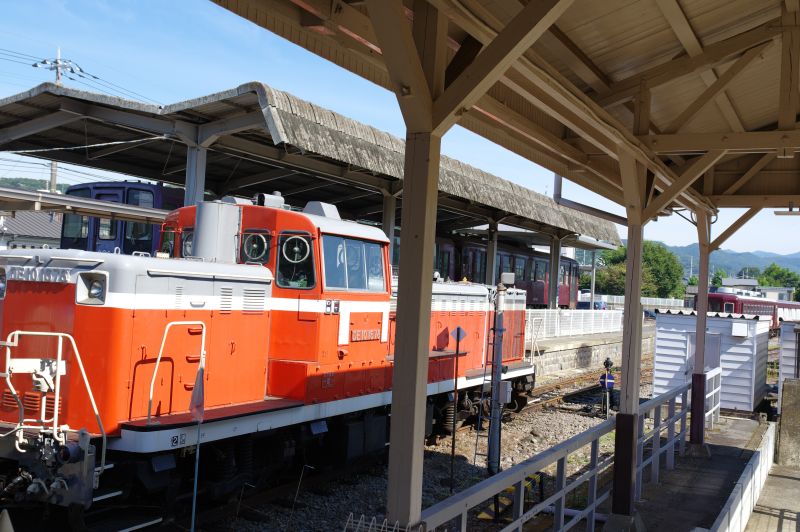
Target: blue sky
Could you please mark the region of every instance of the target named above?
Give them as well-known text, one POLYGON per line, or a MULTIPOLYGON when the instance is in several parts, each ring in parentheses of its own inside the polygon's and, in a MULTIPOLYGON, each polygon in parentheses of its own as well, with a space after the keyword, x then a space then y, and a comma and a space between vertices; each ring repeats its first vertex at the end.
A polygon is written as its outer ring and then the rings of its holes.
MULTIPOLYGON (((248 81, 258 80, 401 137, 405 129, 393 94, 350 73, 205 0, 72 0, 68 1, 46 0, 23 2, 0 0, 0 48, 43 58, 53 58, 59 46, 63 57, 73 60, 89 72, 160 103, 171 103, 230 88, 248 81)), ((552 173, 457 126, 443 138, 443 153, 542 193, 552 194, 552 173)), ((762 250, 788 254, 800 250, 794 239, 784 237, 796 229, 796 218, 774 216, 771 211, 760 213, 725 244, 725 248, 741 251, 762 250)), ((39 83, 53 79, 53 73, 4 59, 0 52, 0 98, 21 92, 39 83)), ((645 238, 680 245, 696 242, 695 228, 677 215, 646 225, 645 238)), ((621 215, 622 208, 565 180, 563 196, 621 215)), ((0 177, 19 176, 46 177, 46 167, 7 161, 14 157, 0 153, 0 177)), ((723 210, 712 231, 716 236, 745 210, 723 210)), ((88 175, 65 171, 61 174, 67 183, 91 179, 88 175)), ((65 84, 76 88, 93 89, 75 81, 65 80, 65 84)), ((620 227, 621 237, 625 237, 625 227, 620 227)))

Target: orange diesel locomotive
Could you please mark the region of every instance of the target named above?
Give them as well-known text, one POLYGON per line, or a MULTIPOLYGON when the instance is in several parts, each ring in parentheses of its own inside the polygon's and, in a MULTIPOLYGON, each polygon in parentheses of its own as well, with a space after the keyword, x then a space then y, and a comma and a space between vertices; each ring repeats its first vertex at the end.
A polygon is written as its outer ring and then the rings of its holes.
MULTIPOLYGON (((198 437, 214 451, 202 454, 200 479, 206 496, 228 493, 244 482, 265 482, 271 472, 313 460, 351 458, 385 447, 391 391, 394 350, 394 284, 388 264, 388 240, 379 229, 341 220, 334 206, 311 201, 302 212, 288 210, 279 196, 261 195, 256 203, 223 200, 175 210, 164 224, 160 254, 156 257, 63 250, 8 251, 0 255, 0 319, 5 357, 0 368, 0 499, 6 504, 46 503, 84 508, 108 498, 168 495, 161 500, 176 499, 190 487, 192 453, 198 437), (205 413, 200 430, 189 408, 201 365, 205 413)), ((433 282, 428 403, 430 427, 458 411, 466 415, 480 408, 494 314, 494 290, 480 284, 433 282), (456 354, 452 331, 459 325, 468 333, 456 354), (456 356, 458 365, 459 405, 455 407, 452 394, 456 356)), ((523 348, 525 293, 511 288, 505 300, 504 379, 513 382, 514 402, 524 402, 532 383, 533 367, 523 348)))

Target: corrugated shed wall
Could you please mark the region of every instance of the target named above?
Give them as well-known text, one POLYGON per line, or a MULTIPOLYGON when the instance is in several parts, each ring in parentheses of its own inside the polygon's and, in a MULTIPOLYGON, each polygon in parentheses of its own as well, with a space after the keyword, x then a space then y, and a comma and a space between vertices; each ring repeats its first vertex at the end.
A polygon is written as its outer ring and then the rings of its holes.
POLYGON ((779 363, 779 374, 778 413, 780 413, 781 405, 781 399, 783 380, 786 378, 795 378, 797 374, 797 333, 795 329, 800 323, 796 322, 783 322, 781 326, 781 343, 779 363))
MULTIPOLYGON (((752 411, 766 394, 766 369, 769 329, 769 321, 765 320, 707 317, 707 334, 718 334, 720 339, 720 364, 722 372, 721 408, 752 411), (746 323, 748 332, 746 337, 736 337, 732 335, 732 323, 746 323)), ((696 330, 696 316, 688 315, 658 314, 656 324, 656 344, 654 364, 654 395, 662 394, 670 389, 690 381, 691 365, 686 363, 694 343, 693 337, 696 330)))

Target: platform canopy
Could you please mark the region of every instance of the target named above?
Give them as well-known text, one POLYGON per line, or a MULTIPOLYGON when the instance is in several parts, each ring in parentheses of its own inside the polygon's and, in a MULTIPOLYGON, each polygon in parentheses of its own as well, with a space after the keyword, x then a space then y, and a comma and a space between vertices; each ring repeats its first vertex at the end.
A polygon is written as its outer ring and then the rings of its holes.
MULTIPOLYGON (((205 189, 218 195, 231 194, 250 197, 257 192, 281 191, 290 205, 302 206, 311 199, 335 203, 345 218, 381 223, 385 197, 399 198, 397 216, 402 210, 403 141, 389 134, 260 83, 250 83, 226 91, 162 107, 48 84, 0 101, 0 151, 9 151, 181 185, 186 181, 188 153, 193 146, 206 148, 205 189), (92 148, 66 149, 86 145, 92 148)), ((438 211, 440 233, 487 223, 500 222, 562 238, 565 245, 584 247, 619 245, 619 237, 613 223, 558 205, 550 198, 456 160, 442 156, 438 211)))
MULTIPOLYGON (((387 504, 389 519, 413 525, 426 520, 420 512, 427 351, 423 337, 427 333, 430 291, 427 249, 433 240, 435 195, 441 137, 456 123, 624 207, 628 229, 620 410, 616 418, 613 512, 614 528, 633 529, 641 358, 641 269, 645 223, 681 209, 696 226, 700 251, 699 294, 708 292, 708 256, 763 208, 800 207, 800 132, 797 128, 800 75, 800 1, 786 0, 215 0, 219 5, 395 93, 406 127, 405 180, 414 213, 403 217, 402 227, 416 238, 400 258, 401 272, 415 266, 407 250, 421 259, 420 274, 402 280, 398 289, 397 350, 404 352, 395 365, 393 383, 409 401, 393 401, 387 504), (712 224, 720 207, 748 208, 742 216, 712 239, 712 224)), ((691 440, 698 446, 704 442, 705 335, 696 336, 692 391, 691 440)), ((696 331, 706 331, 707 298, 699 296, 696 331)))
MULTIPOLYGON (((796 129, 799 43, 797 1, 761 0, 611 0, 607 1, 429 0, 448 20, 446 90, 432 106, 440 131, 455 122, 619 204, 625 205, 618 152, 622 151, 649 172, 647 217, 667 213, 676 208, 767 207, 800 206, 800 160, 793 155, 800 147, 800 133, 796 129), (634 109, 648 108, 634 125, 634 109)), ((220 5, 369 80, 396 92, 402 83, 411 107, 419 80, 411 67, 404 80, 390 77, 380 41, 391 37, 375 34, 365 2, 334 0, 216 0, 220 5)), ((413 19, 414 1, 403 2, 408 20, 413 19)))

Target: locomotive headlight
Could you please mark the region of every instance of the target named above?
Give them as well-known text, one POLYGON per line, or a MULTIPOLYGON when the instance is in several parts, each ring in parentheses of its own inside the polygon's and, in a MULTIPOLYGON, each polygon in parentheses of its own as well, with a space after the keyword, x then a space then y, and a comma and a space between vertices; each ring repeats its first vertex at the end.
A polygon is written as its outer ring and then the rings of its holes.
POLYGON ((108 273, 95 271, 93 272, 82 272, 77 275, 76 288, 76 303, 83 305, 103 305, 106 301, 108 285, 108 273))
POLYGON ((105 293, 105 285, 104 281, 100 280, 95 280, 91 282, 88 291, 88 297, 95 299, 102 299, 105 293))

